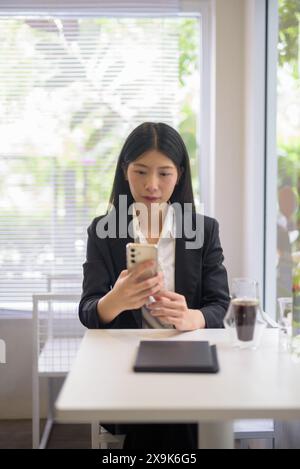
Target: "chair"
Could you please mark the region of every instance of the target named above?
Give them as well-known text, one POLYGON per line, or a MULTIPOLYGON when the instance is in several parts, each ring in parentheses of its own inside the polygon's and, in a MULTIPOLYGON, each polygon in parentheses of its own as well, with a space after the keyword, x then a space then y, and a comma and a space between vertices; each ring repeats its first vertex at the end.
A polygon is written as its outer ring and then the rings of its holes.
POLYGON ((274 421, 270 419, 254 419, 250 420, 239 420, 234 422, 234 436, 235 440, 239 440, 240 445, 240 449, 249 449, 249 444, 248 440, 261 439, 267 439, 268 443, 267 447, 273 449, 275 446, 275 434, 274 421))
MULTIPOLYGON (((57 293, 61 292, 70 291, 74 292, 78 291, 79 284, 82 280, 82 275, 74 273, 65 273, 63 274, 51 274, 47 276, 47 291, 57 293)), ((113 447, 122 447, 125 436, 121 435, 115 436, 108 432, 105 428, 100 425, 98 421, 96 421, 91 423, 91 447, 94 449, 105 449, 109 447, 108 445, 113 445, 113 447)), ((54 390, 51 390, 52 395, 54 390)))
POLYGON ((76 294, 69 294, 48 293, 33 295, 33 358, 32 393, 33 397, 32 408, 32 428, 33 448, 45 448, 54 422, 54 383, 53 378, 65 377, 69 370, 75 357, 83 335, 85 330, 78 319, 78 303, 81 295, 76 294), (46 377, 48 381, 48 414, 45 429, 40 440, 40 400, 39 383, 40 377, 46 377))
MULTIPOLYGON (((33 448, 45 449, 54 423, 55 382, 56 378, 64 378, 68 373, 77 353, 81 341, 85 331, 78 318, 78 303, 81 295, 71 293, 67 294, 49 292, 49 293, 33 295, 33 363, 32 386, 32 430, 33 448), (47 378, 48 390, 48 408, 46 424, 42 435, 40 435, 40 381, 42 377, 47 378)), ((124 437, 111 435, 97 422, 91 422, 91 448, 106 448, 111 444, 115 446, 122 447, 124 437)), ((59 276, 60 281, 66 276, 59 276)))
POLYGON ((47 293, 72 293, 76 294, 81 290, 82 278, 82 274, 74 273, 66 273, 62 274, 48 274, 46 278, 47 284, 47 293))
POLYGON ((125 435, 120 434, 114 435, 109 432, 103 427, 98 423, 100 422, 96 421, 92 423, 91 433, 92 437, 92 449, 122 449, 125 437, 125 435))

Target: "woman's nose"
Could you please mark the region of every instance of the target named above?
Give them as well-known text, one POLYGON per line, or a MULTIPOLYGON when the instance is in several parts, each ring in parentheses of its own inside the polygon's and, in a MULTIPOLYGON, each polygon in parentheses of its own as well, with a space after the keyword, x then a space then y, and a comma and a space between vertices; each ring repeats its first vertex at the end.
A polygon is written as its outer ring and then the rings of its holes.
POLYGON ((145 190, 146 189, 152 192, 156 191, 158 188, 159 182, 158 184, 158 179, 156 175, 149 175, 147 178, 145 186, 145 190))

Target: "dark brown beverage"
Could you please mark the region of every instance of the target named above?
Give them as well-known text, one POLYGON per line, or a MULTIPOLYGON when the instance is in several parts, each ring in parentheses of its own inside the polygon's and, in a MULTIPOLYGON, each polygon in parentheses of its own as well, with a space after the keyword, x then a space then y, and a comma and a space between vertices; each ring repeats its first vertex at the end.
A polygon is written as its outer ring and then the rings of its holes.
POLYGON ((249 341, 253 340, 258 304, 258 301, 249 299, 251 300, 241 299, 237 298, 237 299, 232 300, 232 305, 235 321, 238 339, 241 341, 249 341))

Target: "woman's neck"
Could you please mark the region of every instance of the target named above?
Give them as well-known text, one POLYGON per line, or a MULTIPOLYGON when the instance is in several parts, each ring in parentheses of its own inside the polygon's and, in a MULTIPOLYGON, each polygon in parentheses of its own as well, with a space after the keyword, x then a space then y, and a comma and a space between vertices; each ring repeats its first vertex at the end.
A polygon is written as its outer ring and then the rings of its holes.
POLYGON ((163 221, 163 217, 161 211, 159 214, 158 227, 157 224, 157 220, 153 220, 155 221, 153 223, 151 219, 151 214, 148 220, 148 235, 146 236, 148 244, 157 244, 159 240, 162 231, 163 221))
POLYGON ((159 213, 154 211, 154 213, 150 211, 148 213, 148 222, 146 223, 144 218, 139 215, 138 216, 141 231, 147 239, 148 243, 152 244, 156 244, 159 240, 162 230, 165 215, 160 209, 159 213))

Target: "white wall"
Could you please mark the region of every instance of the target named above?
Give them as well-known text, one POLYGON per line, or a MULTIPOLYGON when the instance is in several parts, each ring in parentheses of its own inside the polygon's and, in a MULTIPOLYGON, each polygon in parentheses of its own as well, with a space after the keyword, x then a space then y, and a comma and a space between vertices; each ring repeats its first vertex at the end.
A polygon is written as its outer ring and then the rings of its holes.
MULTIPOLYGON (((19 418, 31 418, 32 398, 32 320, 28 317, 23 319, 17 318, 0 317, 0 338, 6 342, 6 364, 0 364, 0 419, 19 418)), ((46 415, 47 396, 45 382, 41 382, 41 416, 46 415)))
POLYGON ((215 216, 220 224, 220 235, 225 257, 225 263, 228 270, 229 278, 240 276, 244 273, 244 257, 243 248, 244 226, 244 160, 245 156, 244 143, 244 129, 245 107, 244 97, 245 39, 245 8, 246 2, 239 0, 215 0, 214 4, 215 56, 215 103, 214 107, 215 123, 215 210, 215 216))
POLYGON ((261 0, 215 0, 213 3, 214 13, 215 45, 214 51, 215 57, 214 135, 215 157, 215 200, 214 213, 220 224, 220 234, 230 281, 235 276, 248 276, 258 280, 261 294, 263 289, 264 237, 264 182, 265 82, 265 2, 261 0))

